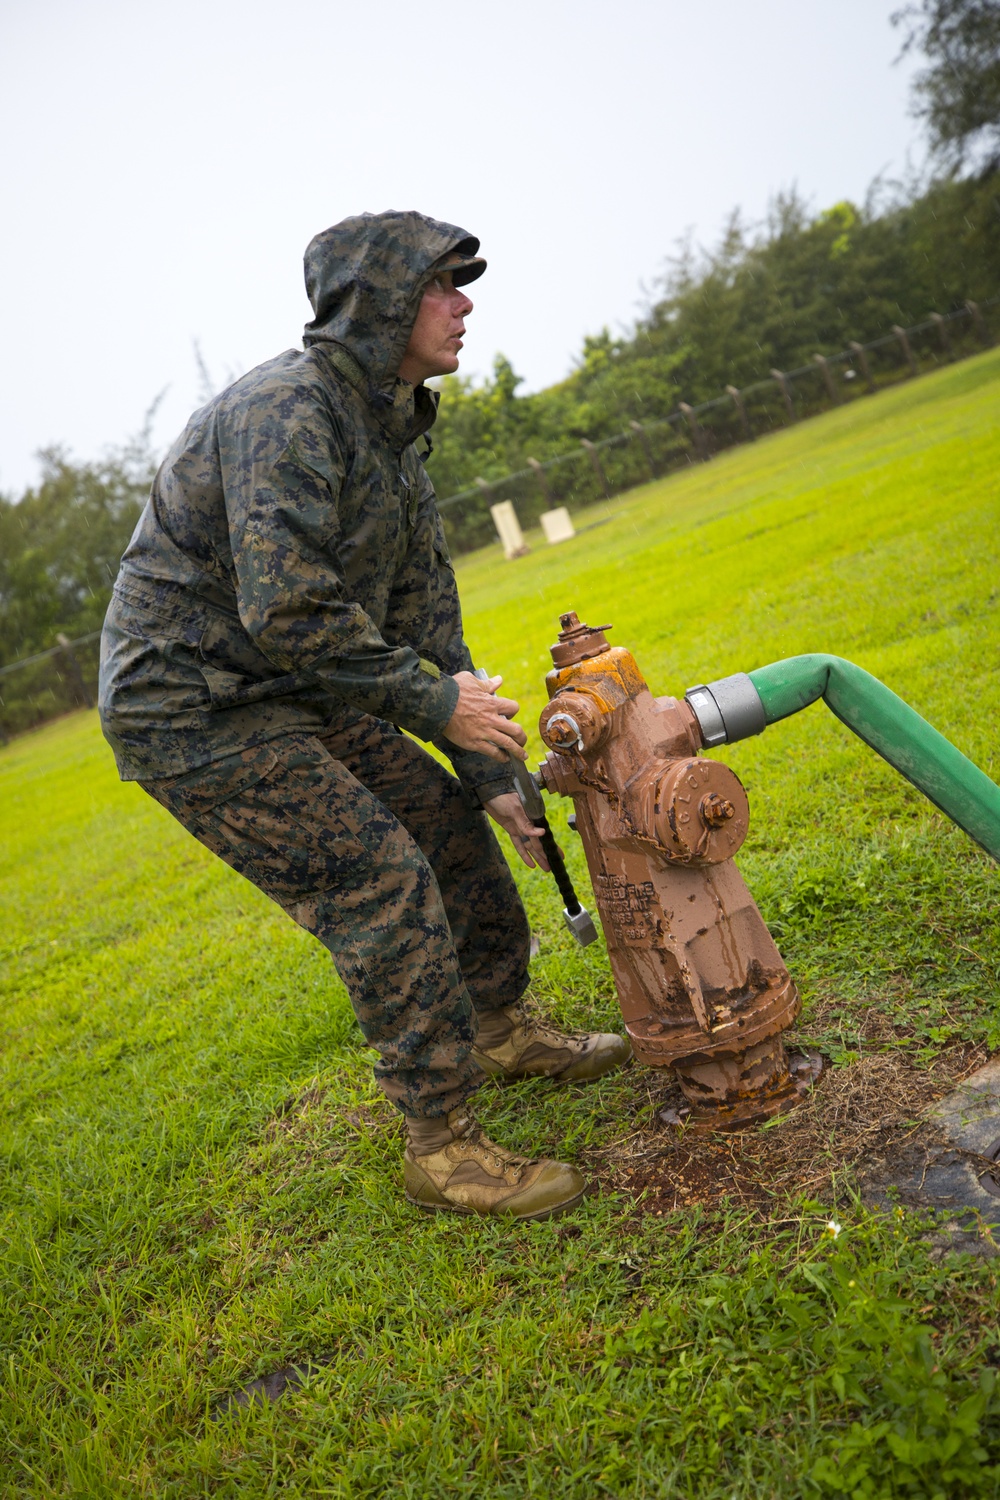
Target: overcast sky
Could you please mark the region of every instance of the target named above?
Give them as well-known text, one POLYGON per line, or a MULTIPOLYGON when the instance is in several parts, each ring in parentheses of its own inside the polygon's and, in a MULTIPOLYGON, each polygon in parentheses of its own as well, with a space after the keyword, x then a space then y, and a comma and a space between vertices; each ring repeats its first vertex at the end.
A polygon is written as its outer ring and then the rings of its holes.
POLYGON ((893 67, 901 39, 888 23, 894 0, 516 0, 443 6, 315 0, 3 0, 0 9, 1 234, 0 490, 16 494, 37 476, 36 450, 55 442, 88 459, 137 430, 153 398, 166 388, 154 430, 158 445, 168 442, 203 395, 192 342, 198 341, 214 384, 298 343, 308 310, 302 283, 301 252, 315 231, 361 209, 418 208, 478 234, 491 266, 477 286, 462 370, 482 376, 502 350, 533 389, 566 375, 586 333, 630 325, 681 234, 710 244, 736 204, 753 221, 776 191, 796 185, 816 208, 863 194, 876 174, 900 175, 923 158, 919 132, 906 111, 910 62, 893 67))

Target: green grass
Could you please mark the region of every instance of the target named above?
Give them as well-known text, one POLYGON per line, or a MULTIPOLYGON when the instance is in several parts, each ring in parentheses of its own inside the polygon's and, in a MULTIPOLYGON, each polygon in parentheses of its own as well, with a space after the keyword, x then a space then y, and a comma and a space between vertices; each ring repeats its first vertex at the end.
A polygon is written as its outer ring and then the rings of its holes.
MULTIPOLYGON (((867 1215, 844 1180, 822 1200, 786 1199, 768 1218, 734 1206, 655 1217, 624 1196, 596 1195, 569 1222, 524 1226, 418 1218, 401 1200, 398 1130, 370 1084, 370 1059, 324 952, 254 890, 211 858, 137 788, 119 785, 92 714, 57 722, 0 751, 3 994, 3 1403, 0 1492, 4 1496, 574 1496, 968 1496, 1000 1493, 995 1278, 988 1263, 959 1256, 936 1261, 916 1219, 867 1215), (320 1367, 277 1404, 219 1414, 218 1402, 256 1376, 297 1359, 320 1367)), ((469 639, 536 721, 558 612, 571 607, 633 649, 654 691, 663 693, 805 650, 835 651, 875 672, 998 778, 1000 355, 992 353, 791 430, 578 518, 601 526, 509 565, 489 548, 459 563, 469 639)), ((819 706, 727 752, 750 792, 755 822, 740 862, 807 1000, 805 1026, 843 1064, 864 1049, 865 1013, 878 1006, 918 1067, 960 1039, 1000 1044, 1000 935, 995 867, 819 706)), ((483 1091, 480 1113, 500 1140, 581 1160, 643 1120, 647 1076, 635 1071, 590 1089, 483 1091)), ((616 1006, 603 949, 573 949, 547 882, 518 876, 543 946, 536 985, 559 1015, 576 1022, 612 1023, 616 1006)), ((582 882, 579 845, 563 838, 582 882)))

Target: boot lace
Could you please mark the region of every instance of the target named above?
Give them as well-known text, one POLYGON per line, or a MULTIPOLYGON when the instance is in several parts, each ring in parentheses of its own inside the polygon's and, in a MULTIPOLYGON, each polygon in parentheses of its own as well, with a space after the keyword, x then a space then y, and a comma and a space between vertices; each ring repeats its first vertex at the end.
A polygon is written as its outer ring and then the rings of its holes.
POLYGON ((509 1151, 499 1146, 486 1136, 480 1124, 472 1116, 468 1116, 464 1122, 456 1122, 459 1128, 455 1129, 455 1141, 461 1140, 471 1152, 487 1166, 491 1165, 501 1174, 508 1168, 515 1169, 519 1178, 525 1167, 530 1166, 530 1159, 509 1151))
POLYGON ((515 1025, 530 1033, 532 1039, 557 1048, 568 1042, 584 1044, 588 1041, 591 1033, 567 1028, 558 1028, 543 1017, 535 1000, 521 997, 514 1008, 516 1013, 515 1025))

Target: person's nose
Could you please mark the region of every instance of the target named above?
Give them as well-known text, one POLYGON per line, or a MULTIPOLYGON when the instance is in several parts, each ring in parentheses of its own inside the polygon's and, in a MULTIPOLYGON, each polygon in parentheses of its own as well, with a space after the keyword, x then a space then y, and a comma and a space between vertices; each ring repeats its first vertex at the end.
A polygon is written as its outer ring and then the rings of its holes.
POLYGON ((453 308, 454 316, 461 318, 466 317, 473 309, 474 305, 471 299, 462 291, 458 291, 458 296, 453 308))

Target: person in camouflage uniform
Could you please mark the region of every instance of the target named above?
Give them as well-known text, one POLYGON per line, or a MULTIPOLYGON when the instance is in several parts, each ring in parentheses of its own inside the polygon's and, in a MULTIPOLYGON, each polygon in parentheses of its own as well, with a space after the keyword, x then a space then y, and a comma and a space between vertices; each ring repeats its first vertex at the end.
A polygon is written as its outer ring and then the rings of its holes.
POLYGON ((462 288, 485 270, 477 240, 460 228, 410 212, 356 216, 314 237, 305 254, 306 287, 314 311, 303 344, 252 370, 193 416, 162 464, 121 566, 102 637, 100 712, 122 779, 134 779, 204 844, 276 901, 329 949, 368 1043, 378 1052, 378 1083, 407 1120, 406 1185, 409 1198, 424 1208, 539 1217, 579 1202, 584 1180, 571 1165, 515 1157, 486 1139, 466 1103, 487 1072, 506 1079, 542 1073, 563 1080, 595 1078, 625 1060, 628 1045, 618 1036, 558 1032, 527 1004, 529 931, 517 890, 483 810, 511 835, 526 864, 545 861, 513 788, 508 752, 525 757, 515 701, 497 696, 501 679, 478 680, 463 635, 456 583, 431 485, 415 445, 435 421, 437 397, 423 380, 456 369, 469 299, 462 288), (451 775, 409 735, 446 750, 456 773, 451 775))

